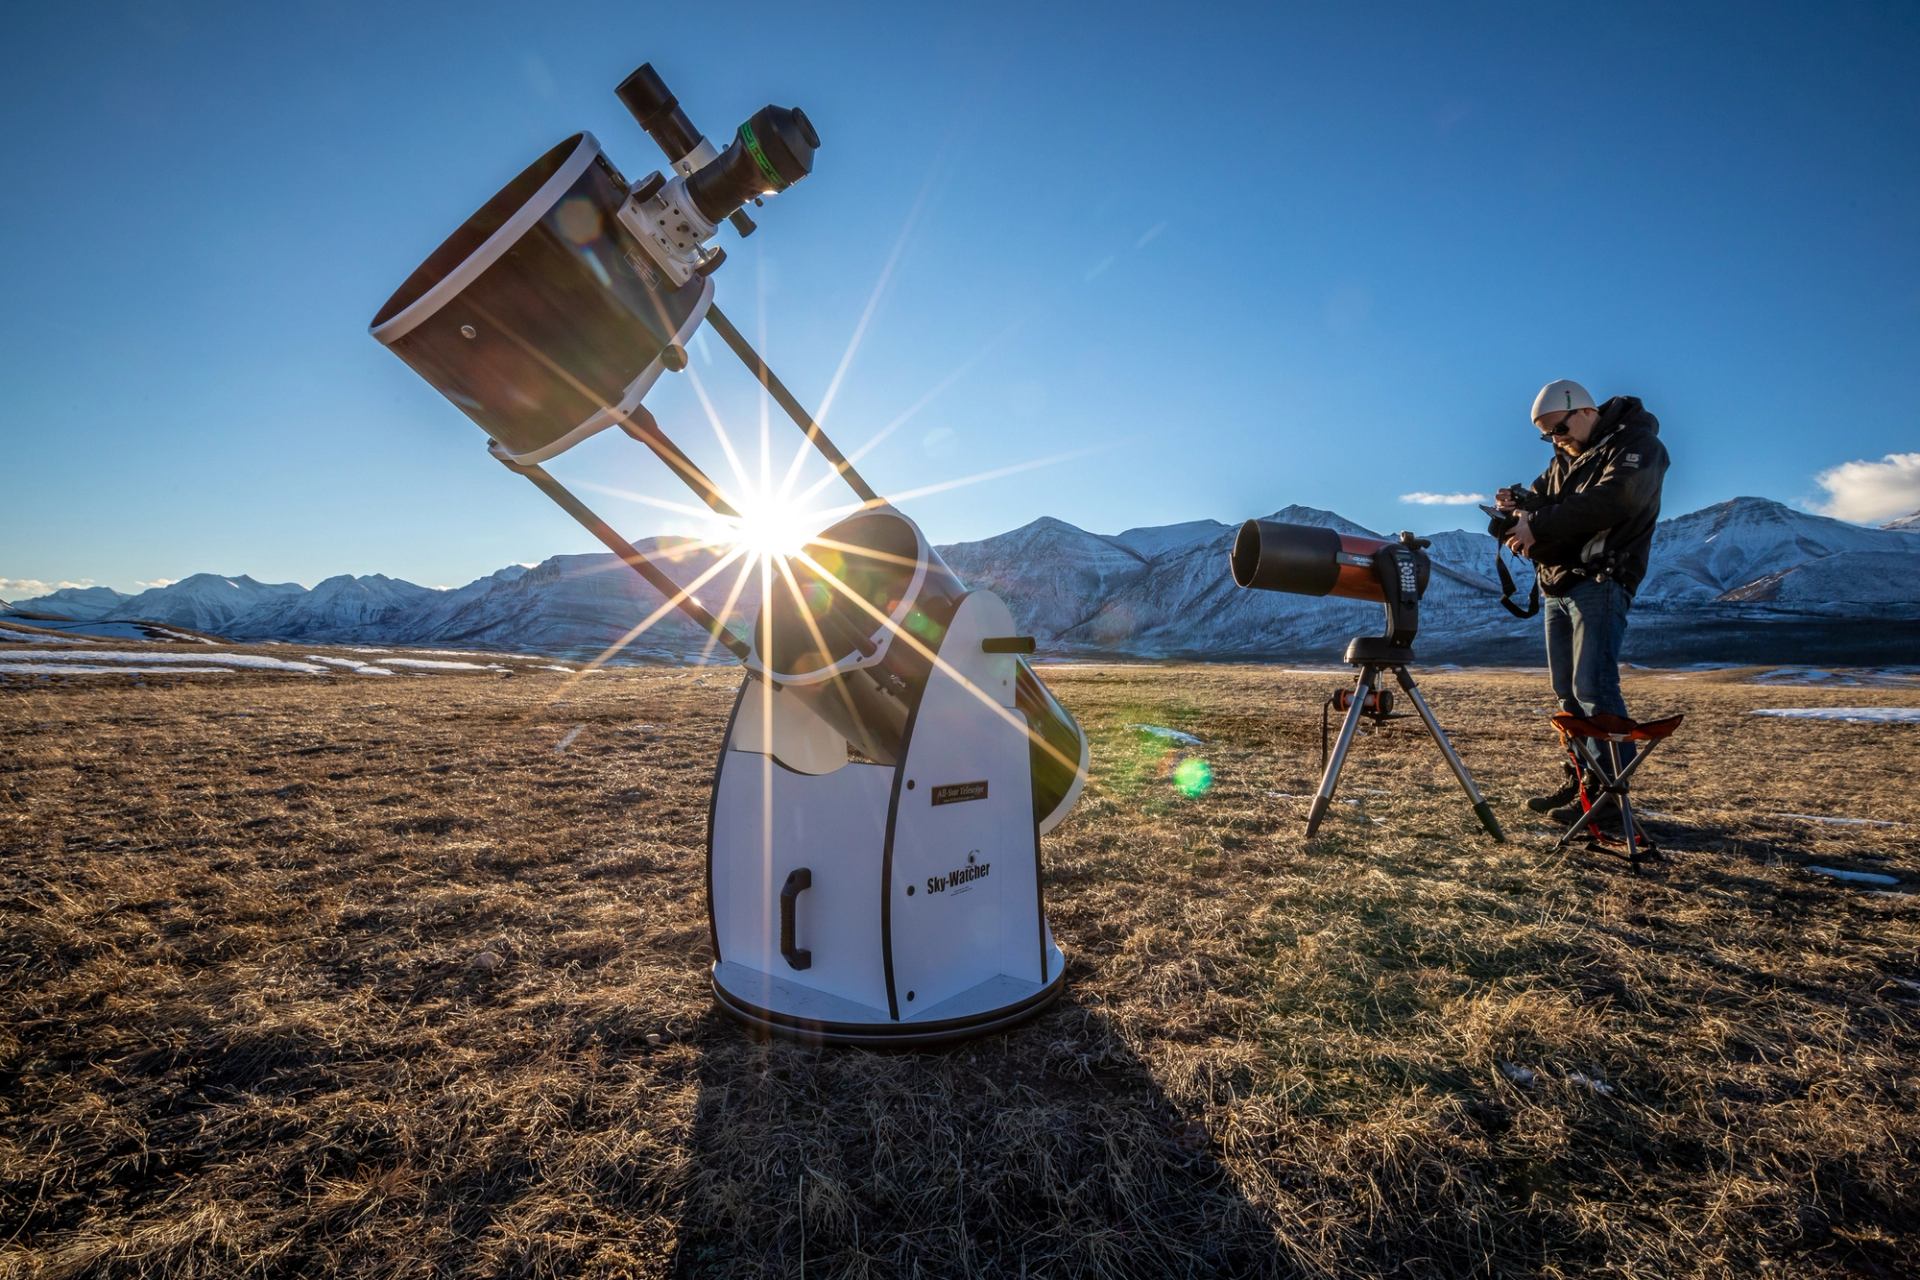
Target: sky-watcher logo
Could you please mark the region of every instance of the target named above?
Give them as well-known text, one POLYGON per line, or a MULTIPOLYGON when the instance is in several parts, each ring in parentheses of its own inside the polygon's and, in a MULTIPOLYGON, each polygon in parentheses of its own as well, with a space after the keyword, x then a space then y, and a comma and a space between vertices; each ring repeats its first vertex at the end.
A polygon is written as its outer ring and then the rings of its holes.
POLYGON ((929 894, 943 892, 951 888, 962 891, 976 880, 984 879, 990 872, 991 864, 977 861, 978 849, 968 852, 966 865, 954 869, 945 875, 928 877, 926 881, 926 889, 929 894))

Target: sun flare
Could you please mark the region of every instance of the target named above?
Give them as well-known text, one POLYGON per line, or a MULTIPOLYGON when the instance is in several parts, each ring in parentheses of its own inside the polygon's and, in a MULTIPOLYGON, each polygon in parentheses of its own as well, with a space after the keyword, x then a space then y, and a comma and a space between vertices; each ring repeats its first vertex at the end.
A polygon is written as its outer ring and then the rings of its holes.
POLYGON ((738 548, 755 559, 783 559, 799 554, 813 537, 833 521, 836 512, 804 506, 778 493, 764 491, 743 496, 737 505, 740 515, 723 519, 723 528, 715 541, 738 548))

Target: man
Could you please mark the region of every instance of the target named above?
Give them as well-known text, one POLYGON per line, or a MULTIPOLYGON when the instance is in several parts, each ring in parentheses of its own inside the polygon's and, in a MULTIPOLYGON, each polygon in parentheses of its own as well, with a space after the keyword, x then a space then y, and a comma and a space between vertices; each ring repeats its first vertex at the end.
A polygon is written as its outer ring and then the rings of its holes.
MULTIPOLYGON (((1510 550, 1533 561, 1544 600, 1546 649, 1553 690, 1563 710, 1579 715, 1628 715, 1619 684, 1619 659, 1633 595, 1646 573, 1669 455, 1658 438, 1658 420, 1633 396, 1614 397, 1598 407, 1582 385, 1562 379, 1545 385, 1533 403, 1532 422, 1555 451, 1550 465, 1533 483, 1529 500, 1503 488, 1496 498, 1498 510, 1517 517, 1502 538, 1510 550)), ((1569 823, 1579 814, 1579 777, 1569 765, 1564 787, 1529 800, 1529 807, 1569 823)))

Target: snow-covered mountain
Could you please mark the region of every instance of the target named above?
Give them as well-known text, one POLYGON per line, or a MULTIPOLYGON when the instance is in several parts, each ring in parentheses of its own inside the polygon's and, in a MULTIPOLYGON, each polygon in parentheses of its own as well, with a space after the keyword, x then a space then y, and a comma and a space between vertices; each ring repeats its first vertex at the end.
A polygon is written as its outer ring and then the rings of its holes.
POLYGON ((1048 516, 1017 529, 985 540, 940 547, 942 556, 967 585, 992 590, 1006 600, 1018 620, 1036 635, 1059 636, 1085 621, 1097 604, 1139 577, 1149 565, 1148 558, 1113 539, 1096 535, 1048 516))
POLYGON ((387 624, 408 618, 445 593, 404 581, 377 574, 358 577, 340 575, 324 580, 310 591, 274 596, 244 613, 225 629, 233 637, 365 639, 380 637, 387 624))
POLYGON ((197 573, 164 587, 152 588, 126 600, 102 617, 140 619, 174 624, 198 630, 224 634, 244 627, 243 620, 256 611, 308 594, 307 589, 297 583, 263 584, 246 575, 227 576, 207 573, 197 573))
MULTIPOLYGON (((1762 498, 1739 498, 1661 523, 1649 575, 1636 600, 1627 656, 1641 662, 1716 660, 1911 662, 1920 650, 1920 539, 1901 529, 1870 529, 1808 514, 1762 498)), ((1239 590, 1226 569, 1236 526, 1207 519, 1098 535, 1051 517, 993 537, 939 548, 963 581, 999 592, 1045 652, 1168 657, 1335 659, 1345 639, 1378 626, 1378 607, 1352 601, 1239 590)), ((380 575, 330 578, 314 588, 203 574, 129 598, 102 588, 70 589, 13 606, 19 610, 94 620, 142 618, 240 638, 486 647, 587 657, 613 645, 663 605, 659 594, 609 554, 555 556, 533 567, 513 565, 454 590, 430 589, 380 575)), ((1540 620, 1516 620, 1497 606, 1493 541, 1482 532, 1454 530, 1432 534, 1433 578, 1422 604, 1420 651, 1430 661, 1538 661, 1540 620)), ((629 658, 684 659, 707 647, 705 634, 673 610, 624 651, 629 658)), ((703 604, 744 635, 759 607, 756 574, 728 605, 736 574, 727 568, 695 592, 703 604)), ((715 564, 715 553, 675 538, 640 543, 679 583, 690 584, 715 564)), ((1330 511, 1290 505, 1266 518, 1380 536, 1330 511)), ((1528 570, 1514 565, 1524 590, 1528 570)))
POLYGON ((1920 532, 1920 509, 1888 522, 1882 526, 1884 529, 1911 532, 1920 532))
POLYGON ((1805 563, 1844 552, 1910 551, 1901 535, 1800 512, 1768 499, 1746 497, 1729 500, 1659 524, 1649 575, 1642 588, 1642 600, 1702 601, 1720 598, 1762 578, 1785 573, 1805 563))
POLYGON ((63 588, 32 600, 19 602, 15 607, 19 609, 31 608, 47 613, 76 620, 91 620, 114 615, 131 596, 119 591, 102 586, 63 588))

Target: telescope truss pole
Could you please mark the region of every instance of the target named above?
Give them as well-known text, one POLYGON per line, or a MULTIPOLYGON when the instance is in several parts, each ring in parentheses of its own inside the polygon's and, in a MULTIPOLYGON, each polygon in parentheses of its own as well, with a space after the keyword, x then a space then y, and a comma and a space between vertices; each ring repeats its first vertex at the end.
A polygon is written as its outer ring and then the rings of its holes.
POLYGON ((652 414, 643 407, 637 407, 630 412, 617 416, 617 424, 628 437, 648 448, 680 478, 704 502, 719 515, 737 518, 740 514, 722 494, 718 486, 660 430, 652 414))
POLYGON ((772 397, 805 434, 807 439, 869 507, 884 506, 884 500, 870 486, 781 381, 767 366, 764 359, 716 305, 710 305, 706 313, 708 321, 772 397))
POLYGON ((744 663, 751 655, 751 647, 731 632, 643 553, 597 515, 540 465, 514 462, 502 457, 502 464, 527 478, 653 587, 672 605, 677 608, 744 663))

